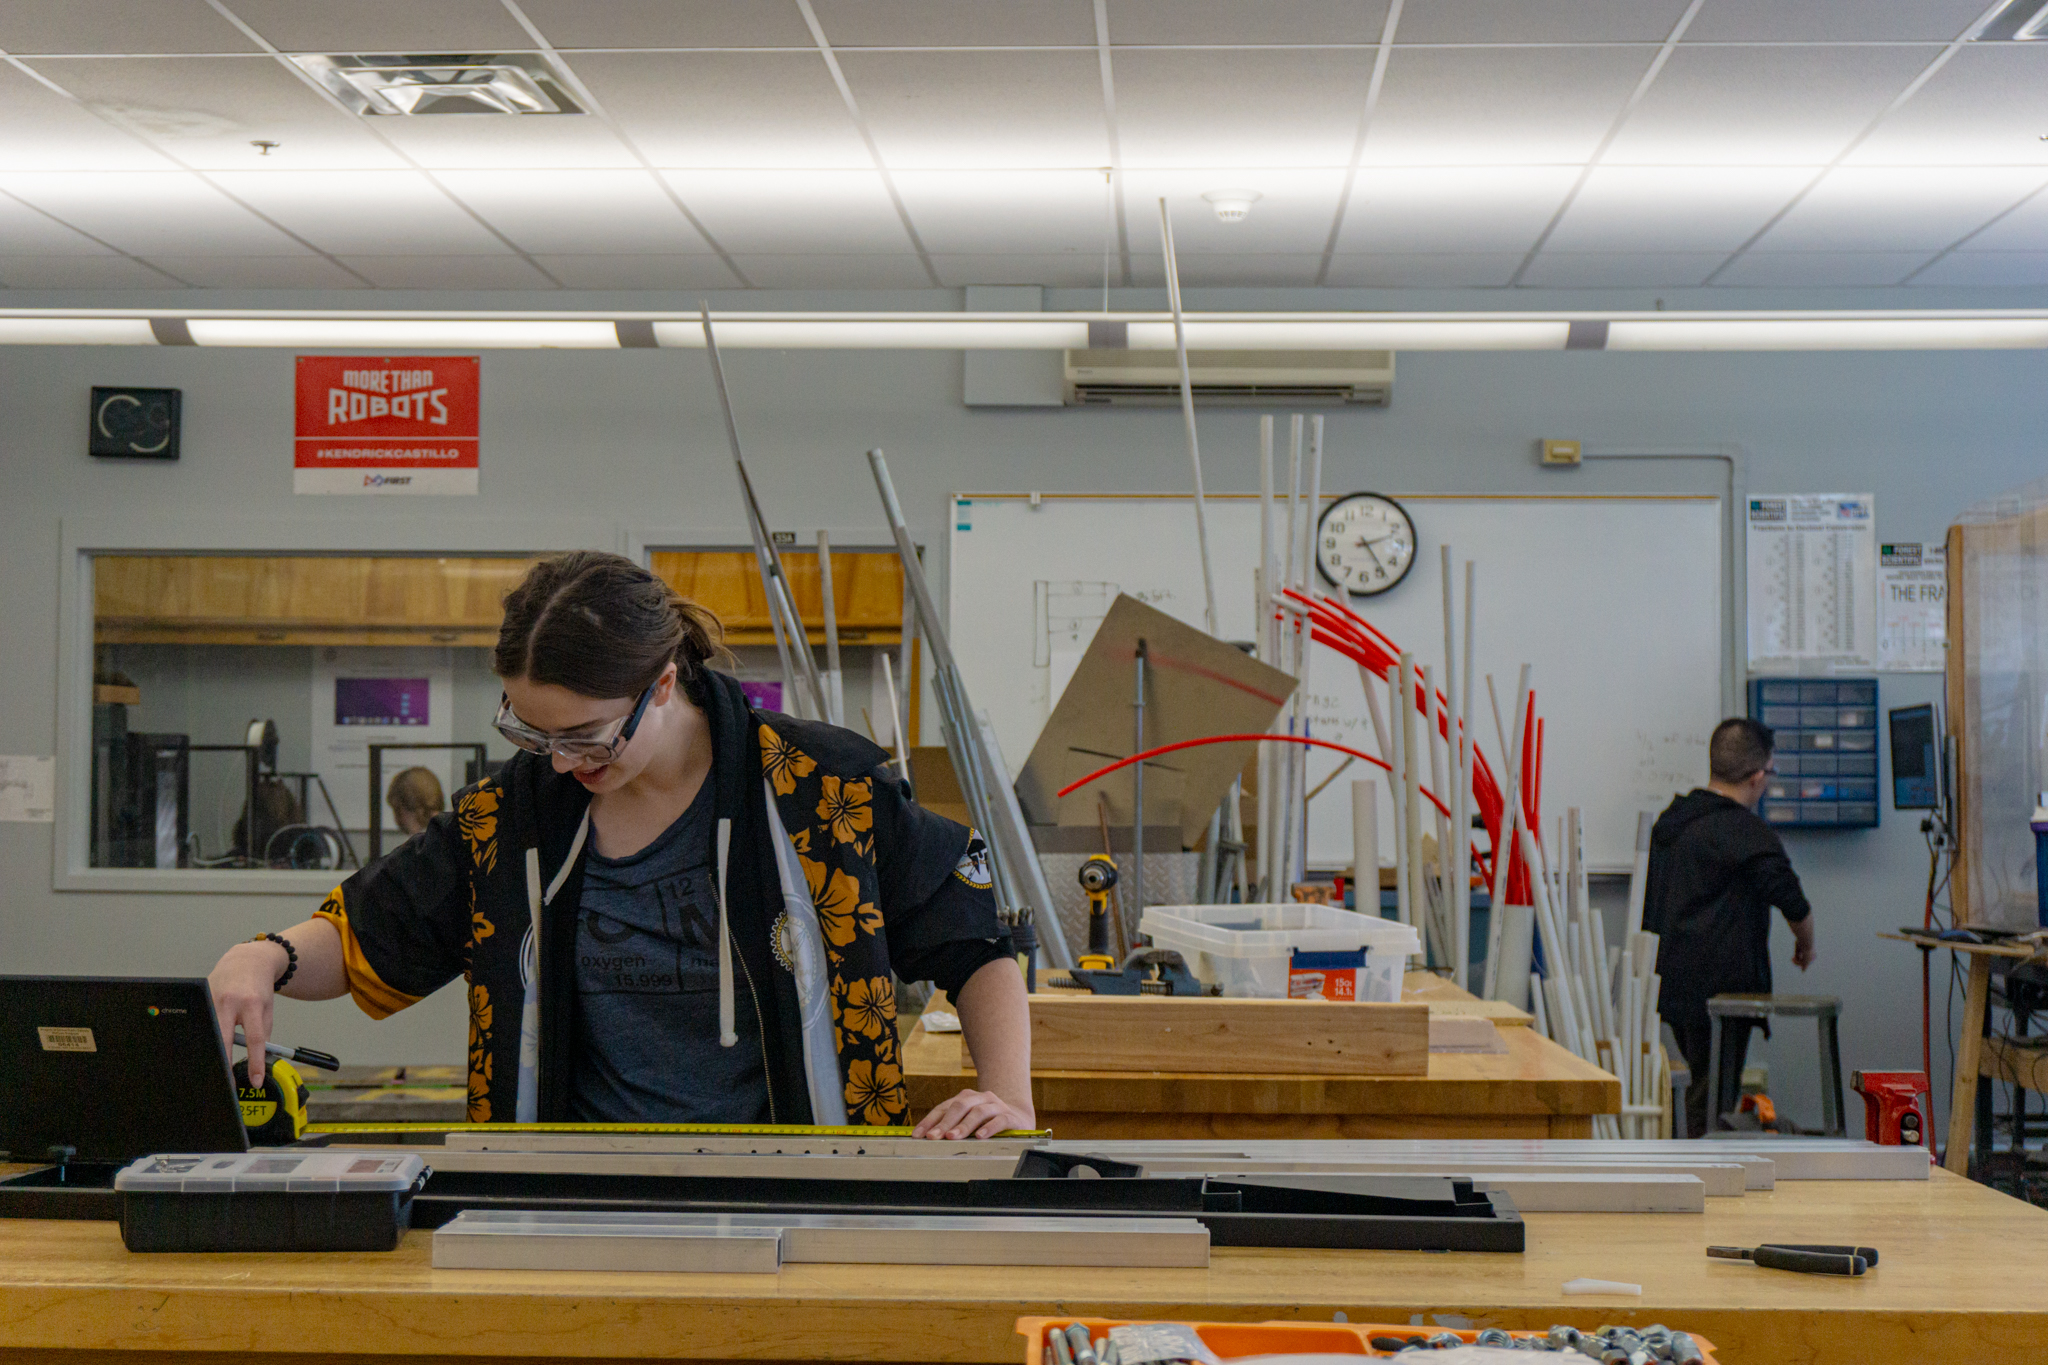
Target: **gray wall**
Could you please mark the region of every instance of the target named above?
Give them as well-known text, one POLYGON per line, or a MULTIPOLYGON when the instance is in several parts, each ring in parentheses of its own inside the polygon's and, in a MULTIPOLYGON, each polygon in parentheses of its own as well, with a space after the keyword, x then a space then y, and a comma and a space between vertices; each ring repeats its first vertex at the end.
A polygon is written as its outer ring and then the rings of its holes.
MULTIPOLYGON (((345 528, 424 511, 451 523, 588 516, 615 519, 624 531, 721 527, 730 543, 745 540, 716 408, 701 354, 486 352, 482 492, 473 499, 294 498, 290 476, 290 352, 7 348, 0 356, 0 698, 0 753, 54 753, 59 519, 122 512, 165 518, 315 519, 345 528), (185 459, 174 465, 94 463, 82 451, 87 389, 93 382, 176 386, 185 390, 185 459)), ((1751 491, 1874 490, 1882 539, 1938 539, 1957 510, 2042 473, 2040 428, 2048 407, 2038 352, 1831 355, 1403 354, 1391 409, 1331 413, 1326 487, 1416 491, 1720 491, 1714 465, 1608 465, 1560 475, 1535 467, 1532 441, 1558 435, 1609 448, 1738 444, 1748 453, 1751 491)), ((727 361, 759 493, 776 525, 881 530, 862 450, 884 446, 919 538, 942 545, 942 496, 961 490, 1180 490, 1187 476, 1177 411, 968 410, 961 404, 962 358, 948 353, 736 352, 727 361)), ((1926 864, 1916 818, 1887 811, 1879 831, 1787 837, 1820 915, 1819 964, 1803 978, 1786 964, 1790 936, 1777 930, 1780 986, 1843 996, 1845 1064, 1882 1069, 1918 1066, 1917 954, 1873 934, 1918 919, 1926 864)), ((0 970, 202 973, 229 942, 303 918, 310 898, 53 893, 51 826, 0 824, 0 970)), ((284 1006, 282 1032, 358 1061, 454 1060, 465 1026, 456 992, 374 1028, 347 1003, 284 1006)), ((1201 425, 1212 489, 1255 489, 1255 414, 1207 411, 1201 425)), ((1939 698, 1938 677, 1885 677, 1885 706, 1939 698)), ((1775 1048, 1782 1072, 1811 1049, 1805 1032, 1788 1025, 1775 1048)), ((1797 1115, 1813 1096, 1789 1093, 1797 1115)))

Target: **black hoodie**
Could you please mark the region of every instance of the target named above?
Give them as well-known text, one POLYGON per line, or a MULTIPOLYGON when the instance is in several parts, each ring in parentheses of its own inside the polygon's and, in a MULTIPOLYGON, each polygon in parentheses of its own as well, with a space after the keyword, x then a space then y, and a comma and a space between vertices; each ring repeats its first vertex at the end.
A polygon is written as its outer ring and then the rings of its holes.
POLYGON ((1770 992, 1772 980, 1768 949, 1770 908, 1776 905, 1792 925, 1805 919, 1811 910, 1777 832, 1745 805, 1703 787, 1676 798, 1656 822, 1652 832, 1643 928, 1661 935, 1657 964, 1662 980, 1659 1014, 1672 1020, 1704 1013, 1705 1001, 1717 993, 1770 992))

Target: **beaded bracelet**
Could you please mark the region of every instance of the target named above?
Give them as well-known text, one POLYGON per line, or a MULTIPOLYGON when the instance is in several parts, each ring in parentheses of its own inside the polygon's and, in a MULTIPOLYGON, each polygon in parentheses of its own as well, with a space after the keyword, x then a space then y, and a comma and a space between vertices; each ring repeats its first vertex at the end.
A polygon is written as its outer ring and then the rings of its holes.
POLYGON ((274 991, 281 991, 294 975, 298 965, 298 957, 292 944, 282 936, 273 932, 266 932, 253 937, 250 942, 271 941, 284 948, 288 956, 288 965, 285 971, 275 982, 273 987, 274 991))

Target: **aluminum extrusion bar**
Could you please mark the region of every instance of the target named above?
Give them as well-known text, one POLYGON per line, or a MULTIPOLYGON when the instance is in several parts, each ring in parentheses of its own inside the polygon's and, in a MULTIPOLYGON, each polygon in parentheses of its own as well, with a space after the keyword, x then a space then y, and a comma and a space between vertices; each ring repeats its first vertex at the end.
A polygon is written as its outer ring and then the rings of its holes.
MULTIPOLYGON (((1691 1175, 1604 1173, 1584 1176, 1543 1173, 1474 1171, 1470 1176, 1476 1189, 1505 1194, 1520 1212, 1701 1213, 1706 1209, 1706 1185, 1691 1175)), ((1388 1177, 1307 1172, 1291 1173, 1217 1170, 1217 1179, 1253 1181, 1267 1187, 1338 1193, 1368 1193, 1388 1177)))

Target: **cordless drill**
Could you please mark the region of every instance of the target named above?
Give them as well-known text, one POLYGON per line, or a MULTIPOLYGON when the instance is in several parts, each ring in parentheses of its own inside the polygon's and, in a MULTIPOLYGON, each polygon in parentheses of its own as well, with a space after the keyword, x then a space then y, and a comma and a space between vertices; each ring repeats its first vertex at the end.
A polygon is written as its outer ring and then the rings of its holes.
POLYGON ((1079 883, 1089 899, 1087 951, 1079 957, 1077 966, 1082 969, 1113 970, 1117 964, 1110 945, 1109 896, 1119 879, 1116 864, 1106 855, 1096 853, 1083 862, 1078 875, 1079 883))

